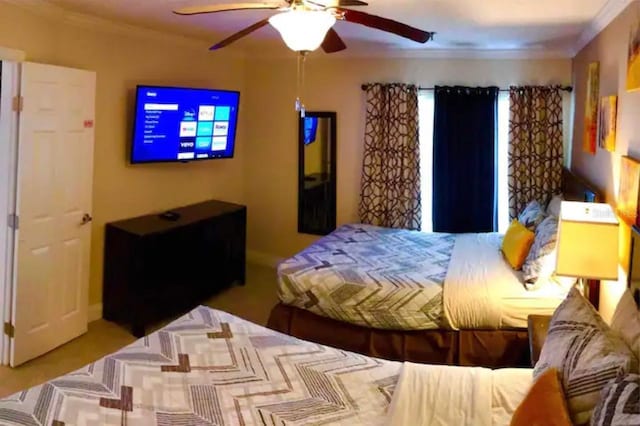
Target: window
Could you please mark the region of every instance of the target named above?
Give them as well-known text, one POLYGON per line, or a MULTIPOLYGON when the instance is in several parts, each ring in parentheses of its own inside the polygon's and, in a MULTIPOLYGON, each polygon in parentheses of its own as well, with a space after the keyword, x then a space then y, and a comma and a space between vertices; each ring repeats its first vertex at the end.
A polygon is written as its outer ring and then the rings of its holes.
POLYGON ((498 113, 497 156, 497 178, 498 232, 506 233, 509 223, 508 174, 508 161, 509 129, 510 103, 508 92, 500 92, 498 98, 498 113))
POLYGON ((418 98, 419 118, 420 161, 421 185, 422 219, 422 231, 427 232, 432 232, 433 228, 432 219, 432 192, 433 182, 432 177, 433 155, 434 117, 434 91, 426 90, 420 90, 418 98))
MULTIPOLYGON (((433 229, 432 220, 432 193, 434 114, 434 90, 420 90, 418 100, 420 132, 420 156, 422 216, 422 231, 431 233, 433 229)), ((497 166, 497 178, 498 232, 505 233, 509 224, 508 189, 508 164, 509 96, 508 92, 500 92, 498 99, 497 166)))

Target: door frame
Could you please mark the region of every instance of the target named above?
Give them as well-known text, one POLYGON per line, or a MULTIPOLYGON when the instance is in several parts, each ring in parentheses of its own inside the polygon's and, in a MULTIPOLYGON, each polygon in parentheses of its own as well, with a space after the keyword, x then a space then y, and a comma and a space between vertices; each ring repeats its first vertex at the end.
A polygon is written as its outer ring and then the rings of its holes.
MULTIPOLYGON (((17 165, 18 112, 13 110, 13 98, 19 95, 20 66, 17 62, 2 61, 0 100, 0 111, 8 111, 0 116, 0 142, 0 171, 4 171, 0 176, 0 263, 5 265, 0 274, 0 365, 8 365, 9 361, 10 338, 4 334, 3 326, 5 322, 10 322, 13 279, 13 272, 15 263, 13 254, 14 250, 15 235, 14 230, 9 227, 8 216, 15 213, 17 165)), ((2 60, 2 50, 0 50, 0 60, 2 60)))

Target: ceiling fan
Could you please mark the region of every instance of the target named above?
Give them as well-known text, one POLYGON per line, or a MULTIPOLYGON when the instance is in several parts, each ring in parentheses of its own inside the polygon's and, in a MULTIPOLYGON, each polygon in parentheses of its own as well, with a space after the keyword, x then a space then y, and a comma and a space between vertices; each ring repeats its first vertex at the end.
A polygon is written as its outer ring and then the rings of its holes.
POLYGON ((246 36, 270 23, 274 27, 278 30, 288 47, 295 51, 304 53, 315 50, 321 46, 326 53, 333 53, 346 49, 345 43, 332 27, 337 20, 341 20, 362 25, 394 34, 421 43, 432 40, 435 33, 421 30, 393 20, 346 8, 356 6, 368 6, 366 2, 358 0, 284 0, 284 3, 242 3, 220 4, 196 7, 184 7, 173 12, 180 15, 193 15, 243 10, 276 10, 281 12, 270 17, 257 22, 212 46, 209 50, 216 50, 224 47, 246 36))

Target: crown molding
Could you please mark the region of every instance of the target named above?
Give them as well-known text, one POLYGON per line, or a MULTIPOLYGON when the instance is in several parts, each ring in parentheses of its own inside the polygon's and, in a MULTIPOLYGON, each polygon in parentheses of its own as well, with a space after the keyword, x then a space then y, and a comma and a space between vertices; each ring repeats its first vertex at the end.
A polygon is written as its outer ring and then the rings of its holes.
POLYGON ((608 0, 603 6, 596 16, 582 33, 579 38, 573 50, 572 55, 574 57, 585 47, 602 31, 619 15, 635 0, 608 0))
MULTIPOLYGON (((135 25, 119 22, 82 13, 73 12, 44 0, 0 0, 5 3, 11 4, 43 17, 65 23, 80 28, 120 35, 159 43, 170 44, 184 48, 190 48, 196 50, 207 50, 210 44, 204 40, 194 37, 172 34, 167 32, 145 28, 135 25)), ((216 52, 218 56, 238 58, 245 58, 245 54, 238 50, 229 49, 223 52, 216 52)))
MULTIPOLYGON (((487 59, 517 60, 554 59, 569 59, 573 57, 572 51, 564 50, 556 50, 510 49, 501 50, 491 49, 457 49, 428 48, 424 49, 397 49, 391 50, 369 49, 348 49, 341 52, 329 54, 319 51, 311 53, 309 58, 315 60, 365 59, 487 59)), ((247 56, 252 58, 267 59, 295 59, 295 53, 284 49, 275 48, 273 49, 256 49, 247 51, 247 56)))
POLYGON ((381 51, 355 51, 351 52, 345 51, 345 54, 331 55, 336 57, 369 58, 380 57, 394 59, 400 59, 404 58, 409 59, 511 59, 515 60, 532 59, 567 59, 571 57, 570 52, 561 50, 507 49, 452 49, 435 48, 431 49, 412 49, 381 51))
POLYGON ((26 56, 24 51, 13 49, 7 48, 0 46, 0 60, 2 61, 23 62, 26 56))

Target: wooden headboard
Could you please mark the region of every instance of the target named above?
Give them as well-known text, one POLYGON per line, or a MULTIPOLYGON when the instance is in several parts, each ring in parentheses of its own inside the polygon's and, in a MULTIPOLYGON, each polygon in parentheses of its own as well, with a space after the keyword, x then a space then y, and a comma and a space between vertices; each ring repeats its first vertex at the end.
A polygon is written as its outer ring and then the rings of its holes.
POLYGON ((562 177, 562 187, 563 199, 571 201, 602 202, 603 198, 602 195, 596 190, 594 186, 590 184, 584 179, 577 175, 567 168, 563 168, 562 177))
MULTIPOLYGON (((603 198, 600 192, 590 183, 567 168, 563 168, 562 175, 562 193, 565 200, 571 201, 594 202, 602 202, 603 198)), ((599 305, 599 296, 600 288, 599 281, 595 280, 588 280, 587 284, 589 288, 589 300, 597 309, 599 305)))
POLYGON ((633 226, 632 231, 630 254, 630 260, 627 284, 631 291, 638 308, 640 309, 640 228, 633 226))

